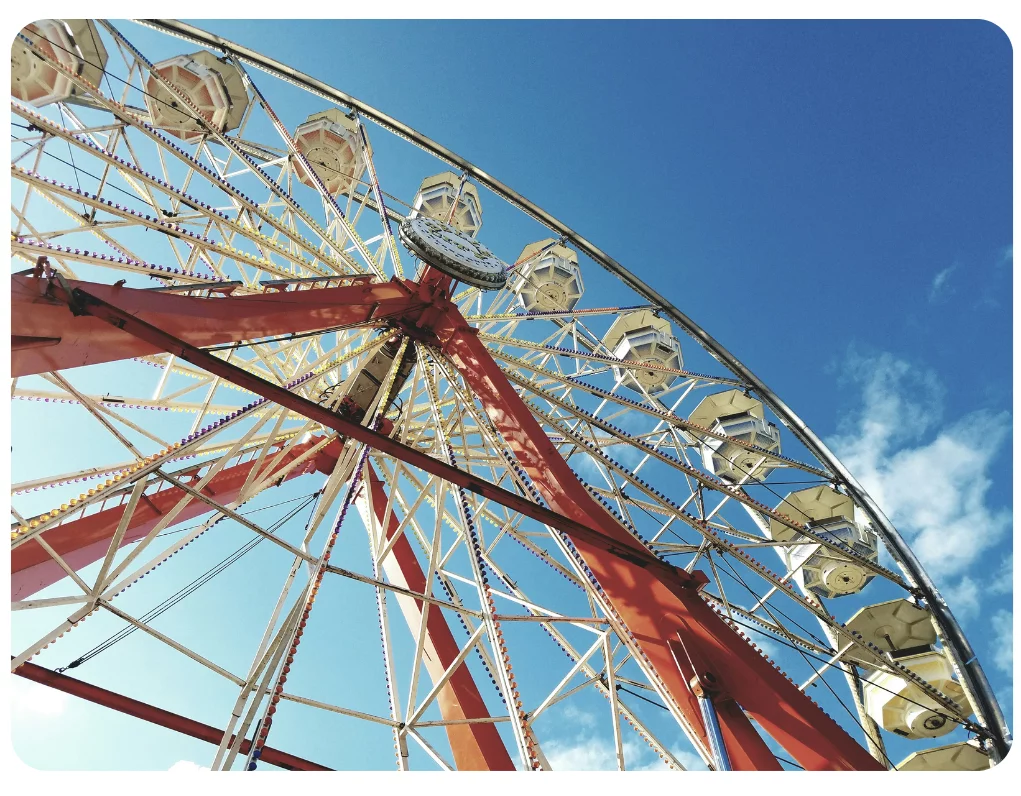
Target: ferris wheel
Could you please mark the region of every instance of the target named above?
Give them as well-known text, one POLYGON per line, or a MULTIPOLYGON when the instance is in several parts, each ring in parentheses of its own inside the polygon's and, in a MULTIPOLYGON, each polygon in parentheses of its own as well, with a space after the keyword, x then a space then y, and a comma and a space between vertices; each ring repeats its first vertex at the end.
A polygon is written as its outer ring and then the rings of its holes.
POLYGON ((41 20, 23 29, 12 46, 12 673, 84 699, 97 718, 115 711, 136 718, 139 734, 172 731, 207 743, 209 768, 543 770, 571 767, 565 739, 581 739, 606 768, 749 770, 979 770, 998 763, 1012 736, 974 652, 936 586, 880 508, 793 410, 684 312, 582 236, 463 158, 354 97, 246 47, 177 21, 41 20), (22 457, 18 435, 31 429, 35 446, 22 457))

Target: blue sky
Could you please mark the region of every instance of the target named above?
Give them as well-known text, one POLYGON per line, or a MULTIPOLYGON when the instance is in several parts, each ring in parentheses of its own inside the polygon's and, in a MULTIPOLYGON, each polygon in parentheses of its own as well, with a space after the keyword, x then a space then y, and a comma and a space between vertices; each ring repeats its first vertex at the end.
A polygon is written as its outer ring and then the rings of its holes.
MULTIPOLYGON (((1012 701, 1009 649, 1011 578, 1002 568, 1011 556, 1011 339, 1012 247, 1010 42, 989 23, 571 22, 230 22, 196 23, 324 80, 418 129, 502 180, 603 248, 667 297, 744 361, 845 458, 909 538, 918 539, 1006 704, 1012 701)), ((168 758, 209 762, 207 747, 166 734, 167 752, 137 751, 139 767, 163 767, 168 758)), ((127 34, 142 45, 150 35, 125 24, 127 34)), ((230 710, 209 704, 210 724, 230 710)), ((214 588, 249 588, 240 580, 214 588)))

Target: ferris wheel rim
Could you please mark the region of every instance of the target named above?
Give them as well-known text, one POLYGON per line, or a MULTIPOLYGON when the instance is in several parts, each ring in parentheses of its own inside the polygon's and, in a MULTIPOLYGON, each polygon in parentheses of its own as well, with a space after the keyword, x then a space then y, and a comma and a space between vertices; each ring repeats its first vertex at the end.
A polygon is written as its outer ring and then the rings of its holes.
POLYGON ((990 733, 997 762, 1006 755, 1012 740, 1005 718, 976 654, 952 611, 910 546, 875 501, 826 445, 792 409, 742 362, 686 314, 616 260, 571 228, 507 185, 432 139, 374 107, 319 80, 250 48, 178 20, 138 19, 138 23, 204 46, 220 49, 268 73, 289 81, 331 100, 347 105, 374 122, 465 172, 492 191, 577 247, 603 268, 616 276, 683 328, 711 355, 746 381, 789 429, 821 463, 830 468, 869 517, 900 568, 909 578, 930 609, 952 654, 952 662, 968 692, 975 697, 976 718, 990 733))
MULTIPOLYGON (((756 377, 725 349, 679 310, 660 296, 657 292, 626 270, 621 265, 598 249, 572 230, 559 222, 502 184, 492 178, 471 164, 430 141, 416 132, 374 110, 352 98, 337 100, 346 104, 362 106, 366 111, 364 115, 384 127, 391 126, 379 119, 385 119, 409 132, 418 138, 436 147, 432 152, 435 156, 457 165, 467 166, 473 176, 503 198, 534 217, 542 223, 556 232, 562 230, 568 234, 562 234, 562 238, 576 245, 593 259, 597 263, 608 270, 642 295, 657 304, 663 312, 684 328, 705 348, 715 357, 740 375, 758 391, 765 401, 779 417, 783 418, 784 412, 778 411, 777 406, 770 400, 771 396, 779 406, 785 410, 789 417, 798 422, 794 425, 787 424, 789 428, 799 437, 821 462, 829 464, 845 481, 846 485, 857 485, 852 476, 845 470, 841 472, 843 466, 833 467, 833 463, 839 464, 820 441, 816 440, 828 456, 820 455, 819 451, 802 437, 799 431, 808 434, 812 433, 782 401, 768 390, 756 377), (455 160, 451 160, 443 155, 439 149, 449 153, 455 160), (540 218, 538 214, 552 222, 553 226, 540 218), (373 118, 373 113, 377 114, 380 118, 373 118), (535 214, 528 208, 535 209, 535 214)), ((229 45, 231 54, 263 68, 261 64, 254 61, 237 51, 246 49, 225 40, 218 40, 225 45, 229 45)), ((870 502, 857 498, 864 509, 874 508, 877 513, 885 519, 880 510, 870 502)), ((190 29, 205 36, 213 36, 196 28, 178 23, 168 23, 190 29)), ((942 599, 931 601, 934 612, 942 603, 942 599)), ((395 129, 391 127, 391 132, 408 137, 401 129, 395 129)), ((200 38, 194 40, 206 45, 210 43, 200 38)), ((938 599, 938 593, 933 585, 933 593, 938 599)), ((279 76, 293 81, 293 77, 278 75, 279 76)), ((157 22, 153 27, 160 28, 162 23, 157 22)), ((256 58, 265 58, 251 51, 256 58)), ((166 32, 174 32, 166 28, 161 28, 166 32)), ((962 634, 960 639, 967 643, 962 634)), ((969 656, 962 659, 967 660, 974 656, 969 656)), ((911 550, 905 547, 909 555, 911 550)), ((881 521, 876 524, 883 526, 881 521)), ((970 652, 970 647, 965 648, 970 652)), ((903 564, 898 562, 904 569, 903 564)), ((894 528, 893 533, 897 534, 894 528)))

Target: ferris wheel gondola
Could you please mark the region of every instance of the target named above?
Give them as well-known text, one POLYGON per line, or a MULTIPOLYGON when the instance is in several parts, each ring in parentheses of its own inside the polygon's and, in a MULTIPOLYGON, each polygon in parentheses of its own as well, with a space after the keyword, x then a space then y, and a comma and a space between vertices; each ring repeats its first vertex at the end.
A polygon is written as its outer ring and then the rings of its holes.
POLYGON ((15 423, 38 423, 40 404, 57 404, 91 429, 88 443, 67 439, 67 461, 13 462, 12 596, 17 639, 12 672, 213 743, 215 769, 377 767, 383 758, 310 761, 304 748, 275 749, 271 736, 315 745, 297 730, 303 710, 333 719, 401 769, 555 769, 555 719, 599 703, 609 766, 633 768, 629 726, 666 767, 681 770, 691 754, 713 769, 979 769, 1003 759, 1011 737, 976 657, 949 608, 906 543, 861 486, 783 401, 684 313, 583 237, 467 161, 379 111, 262 54, 180 22, 145 20, 148 55, 108 21, 44 20, 23 28, 12 48, 13 182, 12 368, 15 423), (215 728, 186 719, 190 695, 153 688, 165 705, 112 692, 118 665, 100 688, 65 673, 100 655, 130 668, 122 633, 139 631, 159 646, 145 661, 155 672, 179 658, 216 675, 231 705, 215 728), (232 538, 244 540, 231 565, 258 543, 266 561, 245 581, 245 622, 236 628, 248 669, 233 669, 155 625, 170 609, 202 619, 227 609, 191 586, 221 576, 205 563, 232 538), (342 645, 358 678, 336 689, 310 673, 325 638, 342 645), (385 191, 394 146, 413 148, 420 189, 406 200, 385 191), (268 496, 311 486, 304 527, 289 514, 271 527, 248 512, 275 509, 268 496), (500 201, 520 214, 513 251, 497 255, 495 220, 483 227, 483 206, 500 201), (189 584, 140 616, 134 606, 163 577, 189 584), (333 634, 338 620, 379 636, 372 650, 333 634), (811 485, 781 496, 783 472, 811 485), (907 741, 919 744, 899 767, 890 756, 907 741), (354 528, 368 540, 354 557, 354 528))

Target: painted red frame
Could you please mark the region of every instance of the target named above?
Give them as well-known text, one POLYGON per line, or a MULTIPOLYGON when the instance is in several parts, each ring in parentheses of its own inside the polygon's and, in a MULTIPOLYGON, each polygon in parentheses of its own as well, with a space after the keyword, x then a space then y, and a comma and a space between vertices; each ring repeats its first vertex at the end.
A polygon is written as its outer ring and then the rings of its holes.
MULTIPOLYGON (((166 351, 353 438, 568 534, 608 599, 705 747, 706 737, 697 700, 672 651, 670 642, 678 637, 711 671, 728 697, 718 704, 719 721, 733 766, 738 770, 779 770, 781 766, 749 720, 750 716, 806 770, 883 770, 883 766, 804 693, 719 617, 697 593, 706 581, 702 573, 688 573, 659 560, 630 535, 586 491, 446 293, 445 280, 425 277, 421 284, 393 281, 373 286, 387 295, 372 294, 372 286, 360 286, 355 317, 377 317, 378 304, 369 309, 367 295, 391 300, 387 314, 406 334, 439 347, 452 361, 552 511, 342 417, 224 361, 106 299, 119 300, 118 288, 77 284, 69 296, 54 283, 41 279, 32 286, 44 304, 67 303, 74 312, 117 328, 110 339, 83 336, 87 347, 122 346, 133 337, 155 350, 166 351)), ((296 306, 288 323, 309 325, 310 319, 293 320, 304 311, 296 306)), ((39 337, 55 337, 52 324, 34 332, 39 337)), ((212 300, 198 299, 217 311, 212 300)), ((66 315, 60 324, 74 325, 66 315)), ((337 292, 334 299, 353 298, 337 292)), ((47 349, 27 348, 26 354, 47 349)))

